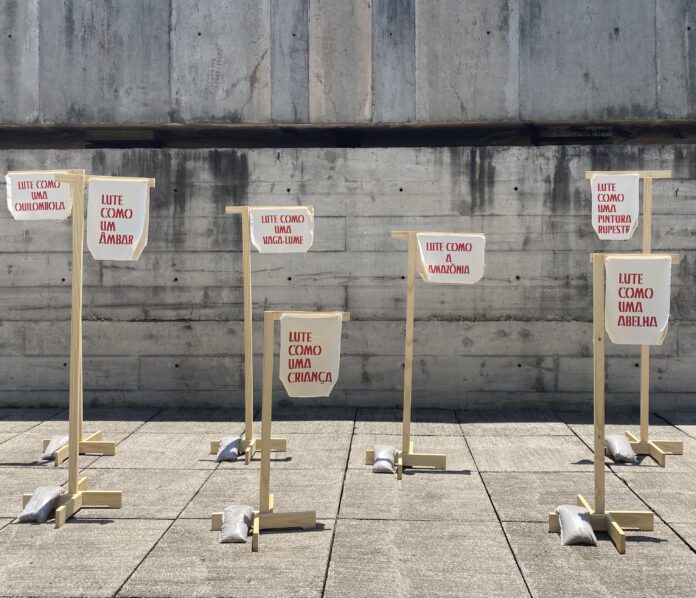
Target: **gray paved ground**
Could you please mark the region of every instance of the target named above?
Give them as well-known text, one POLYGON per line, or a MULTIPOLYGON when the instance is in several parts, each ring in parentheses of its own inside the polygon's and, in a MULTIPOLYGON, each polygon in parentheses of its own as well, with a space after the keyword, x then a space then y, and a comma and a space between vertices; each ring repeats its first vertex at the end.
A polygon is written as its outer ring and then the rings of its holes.
MULTIPOLYGON (((67 471, 39 461, 42 437, 67 432, 65 411, 0 409, 0 596, 389 596, 539 596, 695 596, 696 587, 696 412, 655 413, 652 423, 655 438, 684 440, 686 455, 669 457, 664 471, 645 459, 639 466, 607 466, 607 507, 617 509, 652 509, 657 520, 654 532, 629 532, 627 554, 619 556, 606 535, 599 534, 599 547, 560 547, 558 535, 546 533, 546 513, 560 502, 572 502, 579 491, 592 499, 592 426, 587 414, 548 412, 493 413, 428 410, 414 413, 413 438, 415 450, 447 453, 447 472, 408 472, 400 483, 395 476, 373 474, 364 463, 364 451, 378 442, 399 443, 400 411, 360 409, 276 409, 273 434, 287 437, 290 451, 273 457, 271 480, 277 511, 316 509, 320 529, 312 532, 262 533, 259 553, 251 554, 249 545, 219 544, 217 533, 209 531, 209 513, 235 501, 257 504, 259 464, 217 464, 208 452, 209 441, 242 430, 241 413, 98 409, 86 410, 86 431, 101 428, 107 438, 119 442, 116 457, 81 457, 80 465, 92 489, 122 489, 125 501, 122 510, 84 509, 60 531, 47 524, 14 524, 22 493, 41 485, 66 482, 67 471)), ((637 430, 637 414, 623 415, 618 419, 608 415, 611 431, 637 430)))

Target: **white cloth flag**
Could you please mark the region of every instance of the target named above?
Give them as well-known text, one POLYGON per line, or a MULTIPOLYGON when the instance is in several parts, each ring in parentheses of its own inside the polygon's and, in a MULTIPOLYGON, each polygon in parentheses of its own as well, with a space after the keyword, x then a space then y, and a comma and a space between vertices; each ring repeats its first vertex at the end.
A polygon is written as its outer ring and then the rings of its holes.
POLYGON ((671 256, 645 256, 619 256, 607 257, 605 261, 606 279, 605 322, 607 333, 614 344, 662 345, 667 332, 670 307, 671 256))
POLYGON ((284 315, 280 318, 281 341, 280 348, 280 378, 289 397, 328 397, 337 381, 339 373, 342 320, 341 313, 327 313, 284 315))
POLYGON ((254 207, 249 209, 251 241, 260 253, 296 253, 308 251, 313 243, 314 221, 314 212, 312 206, 304 206, 294 207, 254 207))
POLYGON ((117 177, 91 178, 88 187, 87 247, 95 260, 137 260, 147 243, 149 223, 149 179, 135 179, 121 180, 117 177))
POLYGON ((38 171, 34 172, 26 171, 6 174, 7 198, 7 206, 15 220, 64 220, 70 216, 72 208, 72 185, 69 183, 56 181, 56 175, 68 171, 38 171))
POLYGON ((639 218, 639 174, 624 174, 622 175, 595 175, 591 177, 592 200, 592 225, 599 238, 605 240, 627 240, 632 237, 637 226, 639 218))
POLYGON ((433 233, 417 233, 417 240, 419 249, 418 272, 424 281, 430 283, 459 284, 473 284, 477 282, 483 277, 485 265, 485 234, 433 233))

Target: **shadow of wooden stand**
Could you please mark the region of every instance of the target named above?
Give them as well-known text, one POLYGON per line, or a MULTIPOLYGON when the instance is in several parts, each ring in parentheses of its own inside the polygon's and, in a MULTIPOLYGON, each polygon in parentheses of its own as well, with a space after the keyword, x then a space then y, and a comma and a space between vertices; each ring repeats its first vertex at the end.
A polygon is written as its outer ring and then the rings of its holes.
MULTIPOLYGON (((97 441, 94 434, 83 440, 82 428, 83 422, 83 373, 82 328, 83 268, 84 231, 85 208, 84 203, 84 189, 90 178, 104 178, 85 175, 84 170, 70 170, 56 176, 58 182, 70 184, 73 192, 72 225, 72 278, 71 311, 70 372, 69 387, 69 441, 66 454, 61 452, 62 459, 69 458, 68 491, 60 495, 55 512, 55 527, 59 528, 82 507, 122 508, 122 492, 107 490, 88 490, 86 477, 78 479, 79 467, 79 455, 83 452, 99 452, 99 448, 106 448, 112 456, 115 452, 115 444, 97 441)), ((22 498, 24 506, 31 498, 32 494, 24 494, 22 498)), ((149 187, 155 187, 155 179, 148 179, 149 187)), ((119 180, 129 180, 122 177, 112 177, 119 180)), ((99 431, 97 437, 102 438, 99 431)))
MULTIPOLYGON (((662 467, 666 467, 666 454, 679 455, 683 454, 683 445, 682 441, 650 439, 649 430, 650 409, 649 404, 650 384, 649 345, 641 345, 640 352, 640 437, 629 431, 625 432, 635 453, 639 455, 649 456, 662 467)), ((638 171, 585 171, 585 178, 590 179, 595 175, 607 175, 638 174, 643 182, 642 229, 642 254, 652 254, 652 201, 653 179, 660 179, 671 178, 672 174, 670 170, 650 170, 638 171)))
MULTIPOLYGON (((404 468, 422 467, 440 469, 446 469, 446 455, 414 452, 410 429, 411 425, 411 414, 414 326, 416 272, 417 258, 417 231, 393 231, 391 234, 392 238, 408 239, 407 272, 407 292, 404 379, 402 443, 402 449, 396 453, 397 480, 402 480, 404 468)), ((374 450, 366 450, 365 465, 372 465, 374 461, 374 450)))
MULTIPOLYGON (((262 450, 262 439, 254 437, 253 430, 253 342, 252 329, 253 325, 251 279, 251 254, 249 206, 226 206, 225 210, 226 214, 241 216, 242 242, 243 277, 244 342, 244 346, 245 422, 244 438, 240 440, 239 452, 245 454, 245 464, 249 465, 256 452, 262 450)), ((287 452, 287 440, 283 438, 269 438, 270 450, 274 452, 287 452)), ((220 441, 211 441, 210 454, 217 454, 220 447, 220 441)))
MULTIPOLYGON (((274 359, 274 338, 275 322, 285 315, 300 315, 319 312, 275 311, 264 311, 264 318, 262 405, 261 460, 260 474, 259 509, 253 513, 252 526, 252 552, 258 552, 259 534, 261 530, 298 528, 305 529, 316 529, 316 513, 312 511, 278 513, 274 512, 274 496, 270 492, 270 466, 272 414, 272 394, 274 359)), ((221 531, 223 512, 216 512, 211 514, 211 531, 221 531)), ((340 312, 343 321, 349 321, 350 315, 346 312, 340 312)))
MULTIPOLYGON (((583 495, 577 495, 577 505, 583 507, 589 512, 593 530, 607 532, 620 554, 624 554, 626 550, 626 536, 623 528, 631 528, 651 532, 654 528, 654 514, 650 511, 605 511, 605 504, 605 343, 605 259, 611 255, 621 256, 627 254, 612 254, 596 253, 592 255, 593 277, 593 348, 594 384, 594 492, 595 505, 593 509, 583 495)), ((558 516, 554 511, 548 514, 548 531, 555 534, 561 530, 558 516)), ((678 263, 678 256, 671 254, 673 263, 678 263)), ((641 254, 628 254, 636 256, 641 254)))

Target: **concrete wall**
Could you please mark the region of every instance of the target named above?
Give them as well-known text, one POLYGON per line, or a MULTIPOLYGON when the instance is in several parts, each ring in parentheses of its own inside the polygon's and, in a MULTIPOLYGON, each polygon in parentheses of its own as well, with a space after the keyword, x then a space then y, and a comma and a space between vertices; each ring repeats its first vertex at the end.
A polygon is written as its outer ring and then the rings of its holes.
POLYGON ((696 28, 696 3, 689 0, 342 0, 123 0, 109 3, 90 0, 3 0, 0 4, 0 124, 325 123, 560 121, 683 119, 696 117, 696 28))
MULTIPOLYGON (((350 310, 353 320, 345 325, 340 379, 328 404, 397 405, 401 400, 405 302, 405 244, 388 236, 391 229, 486 231, 488 241, 486 277, 475 287, 417 286, 414 379, 414 406, 508 407, 588 406, 591 395, 591 274, 588 256, 592 250, 638 249, 640 229, 629 243, 600 243, 591 229, 589 186, 582 175, 587 168, 672 168, 675 179, 654 182, 654 250, 678 250, 683 260, 673 273, 672 323, 664 346, 652 350, 654 405, 688 406, 693 389, 696 352, 696 244, 692 217, 696 211, 696 149, 692 146, 547 147, 539 148, 224 150, 169 149, 0 151, 0 170, 62 166, 83 167, 91 173, 154 176, 149 244, 138 263, 98 262, 85 256, 85 398, 91 404, 241 405, 242 359, 240 232, 238 218, 222 215, 226 203, 313 204, 317 215, 315 245, 307 255, 253 255, 254 315, 260 319, 263 308, 350 310)), ((0 227, 0 404, 66 404, 70 277, 70 223, 17 222, 1 210, 0 227)), ((637 347, 610 346, 607 370, 611 404, 638 404, 637 347)), ((257 320, 255 346, 260 351, 260 324, 257 320)))

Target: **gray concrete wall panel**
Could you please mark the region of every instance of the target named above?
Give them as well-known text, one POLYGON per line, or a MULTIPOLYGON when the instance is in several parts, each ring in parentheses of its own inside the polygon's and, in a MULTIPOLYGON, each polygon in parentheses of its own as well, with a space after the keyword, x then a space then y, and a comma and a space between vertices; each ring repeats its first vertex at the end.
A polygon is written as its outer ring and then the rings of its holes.
POLYGON ((419 121, 465 121, 514 120, 518 118, 519 73, 518 68, 518 33, 519 11, 518 0, 502 0, 494 2, 479 0, 464 2, 457 0, 440 0, 436 2, 417 0, 416 22, 417 88, 417 117, 419 121))
MULTIPOLYGON (((317 215, 315 245, 306 255, 252 255, 256 354, 260 354, 262 309, 350 310, 353 320, 344 326, 342 371, 331 404, 397 404, 400 400, 404 333, 406 256, 404 242, 388 237, 392 229, 486 231, 487 269, 483 281, 472 287, 416 284, 414 387, 419 406, 502 407, 576 407, 591 398, 591 272, 588 253, 639 249, 640 228, 631 242, 601 243, 591 230, 589 186, 583 171, 595 168, 672 168, 674 179, 654 182, 654 249, 679 252, 682 261, 673 269, 670 331, 664 345, 653 349, 653 387, 658 399, 675 405, 691 391, 696 323, 696 241, 689 224, 696 210, 696 150, 691 146, 538 147, 266 150, 170 149, 0 151, 0 172, 13 168, 85 167, 98 174, 136 174, 156 177, 149 244, 138 263, 96 262, 85 254, 84 312, 86 399, 93 404, 241 405, 242 395, 242 277, 238 218, 224 215, 225 204, 313 204, 317 215)), ((70 222, 19 222, 0 212, 0 404, 65 403, 70 294, 70 222)), ((638 387, 636 347, 611 345, 607 347, 610 396, 628 402, 638 387)))
POLYGON ((350 123, 369 122, 371 118, 372 60, 372 20, 369 0, 312 0, 310 4, 309 41, 309 70, 310 122, 315 123, 339 122, 350 123))
POLYGON ((176 122, 268 122, 271 118, 270 66, 271 60, 270 25, 270 0, 215 0, 193 3, 187 0, 172 0, 171 41, 171 87, 172 119, 176 122))

